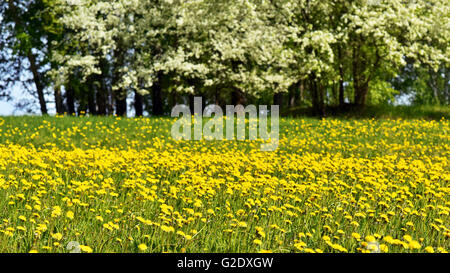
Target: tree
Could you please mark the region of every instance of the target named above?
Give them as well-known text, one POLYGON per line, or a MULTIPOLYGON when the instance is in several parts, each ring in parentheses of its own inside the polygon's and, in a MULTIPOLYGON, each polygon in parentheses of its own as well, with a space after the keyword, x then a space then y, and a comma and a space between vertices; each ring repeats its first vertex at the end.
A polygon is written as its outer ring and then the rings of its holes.
POLYGON ((340 42, 347 46, 352 60, 351 68, 354 93, 354 103, 359 106, 365 105, 371 81, 376 80, 386 80, 396 74, 399 69, 405 65, 405 56, 434 67, 442 62, 448 62, 448 54, 437 44, 448 42, 448 28, 446 32, 444 27, 438 27, 444 32, 436 31, 436 16, 438 11, 449 9, 443 1, 415 1, 408 3, 397 1, 379 1, 371 5, 366 1, 355 1, 350 4, 349 11, 343 17, 343 35, 340 42))
MULTIPOLYGON (((84 88, 79 88, 78 101, 92 106, 90 112, 104 114, 109 107, 103 103, 107 97, 114 100, 117 115, 126 114, 126 96, 134 92, 136 114, 141 115, 144 104, 153 115, 160 115, 167 111, 165 103, 174 104, 178 95, 190 98, 199 94, 205 97, 204 101, 222 104, 229 98, 233 104, 264 100, 293 106, 300 97, 305 105, 311 105, 314 113, 323 116, 329 103, 344 107, 349 100, 362 109, 366 103, 385 102, 392 98, 394 92, 389 82, 411 58, 418 67, 434 71, 448 62, 448 7, 443 0, 420 0, 409 3, 401 1, 376 1, 262 0, 187 0, 146 1, 142 0, 79 0, 55 0, 58 4, 58 20, 65 28, 63 39, 59 39, 64 49, 55 50, 52 59, 56 65, 52 70, 53 79, 61 81, 64 87, 72 85, 70 79, 79 77, 84 88), (282 101, 283 93, 288 93, 288 104, 282 101)), ((65 88, 69 97, 73 88, 65 88)))
MULTIPOLYGON (((45 90, 49 83, 45 70, 48 66, 49 62, 48 56, 49 48, 48 46, 51 38, 49 34, 46 30, 45 14, 46 6, 44 1, 19 1, 9 0, 0 4, 1 19, 2 47, 6 50, 3 54, 1 62, 5 65, 2 74, 8 74, 11 76, 5 78, 7 87, 19 82, 24 70, 31 72, 34 89, 31 93, 36 95, 39 102, 41 113, 45 116, 48 112, 45 97, 45 90), (25 59, 28 63, 28 65, 23 64, 25 59), (11 71, 11 67, 16 68, 11 71)), ((28 89, 29 85, 27 80, 23 86, 28 89)))
MULTIPOLYGON (((85 0, 74 6, 68 1, 64 1, 64 15, 61 20, 66 26, 74 31, 69 33, 70 40, 89 41, 89 49, 57 56, 57 60, 63 64, 59 69, 58 76, 70 74, 75 67, 79 67, 84 79, 89 75, 100 73, 99 58, 108 59, 114 68, 112 87, 116 92, 116 104, 124 95, 126 90, 134 90, 141 95, 146 95, 151 87, 155 114, 161 114, 161 82, 163 77, 171 77, 170 92, 191 93, 196 89, 200 92, 212 92, 209 90, 226 90, 253 95, 270 88, 277 92, 285 90, 289 85, 279 72, 270 65, 275 61, 274 49, 280 50, 282 36, 275 33, 277 29, 270 25, 269 19, 263 13, 265 6, 256 5, 260 2, 240 1, 233 4, 229 1, 114 1, 89 1, 85 0)), ((122 109, 121 104, 117 104, 116 108, 122 109)))

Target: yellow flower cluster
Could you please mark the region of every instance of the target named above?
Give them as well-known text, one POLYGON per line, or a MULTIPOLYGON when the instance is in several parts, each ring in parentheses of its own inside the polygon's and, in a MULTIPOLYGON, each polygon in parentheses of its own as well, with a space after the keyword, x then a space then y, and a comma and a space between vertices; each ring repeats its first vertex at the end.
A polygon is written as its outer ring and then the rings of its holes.
POLYGON ((450 241, 449 211, 449 121, 363 120, 335 120, 281 119, 280 144, 276 152, 260 152, 260 141, 175 141, 170 138, 170 119, 49 118, 31 118, 27 121, 0 120, 0 244, 2 252, 66 252, 67 242, 77 241, 82 252, 371 252, 447 252, 450 241))

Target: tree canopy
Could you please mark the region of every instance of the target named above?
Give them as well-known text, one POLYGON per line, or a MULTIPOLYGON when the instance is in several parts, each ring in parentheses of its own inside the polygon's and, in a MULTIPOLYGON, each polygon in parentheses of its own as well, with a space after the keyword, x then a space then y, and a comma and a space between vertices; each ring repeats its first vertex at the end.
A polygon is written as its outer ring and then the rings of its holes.
MULTIPOLYGON (((192 103, 193 95, 202 95, 207 102, 216 104, 275 103, 285 107, 310 106, 316 115, 324 115, 328 106, 361 108, 366 105, 392 102, 397 94, 410 94, 414 103, 436 103, 448 105, 450 19, 448 2, 444 0, 422 0, 408 1, 386 0, 326 1, 310 0, 51 0, 8 1, 0 5, 3 49, 1 67, 16 66, 23 58, 28 60, 43 113, 47 112, 43 98, 44 91, 53 92, 58 112, 127 115, 127 98, 134 94, 134 107, 137 115, 142 115, 145 110, 154 115, 167 114, 169 107, 179 103, 192 103)), ((0 70, 1 74, 18 75, 18 72, 0 70)))

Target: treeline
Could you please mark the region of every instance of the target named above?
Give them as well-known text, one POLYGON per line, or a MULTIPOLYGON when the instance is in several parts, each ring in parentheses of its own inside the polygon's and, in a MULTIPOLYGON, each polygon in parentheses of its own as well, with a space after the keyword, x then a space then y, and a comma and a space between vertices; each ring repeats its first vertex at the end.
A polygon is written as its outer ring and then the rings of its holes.
POLYGON ((350 109, 361 109, 368 104, 391 104, 398 95, 407 95, 414 104, 449 104, 449 38, 450 8, 447 1, 439 0, 394 1, 390 0, 325 1, 305 0, 113 0, 7 0, 0 3, 0 97, 12 99, 11 86, 20 85, 37 99, 42 114, 48 114, 48 103, 54 103, 57 114, 124 115, 133 107, 136 116, 167 114, 175 104, 184 103, 193 106, 193 96, 202 96, 205 104, 279 104, 282 110, 309 107, 315 115, 324 115, 329 107, 343 111, 350 109))

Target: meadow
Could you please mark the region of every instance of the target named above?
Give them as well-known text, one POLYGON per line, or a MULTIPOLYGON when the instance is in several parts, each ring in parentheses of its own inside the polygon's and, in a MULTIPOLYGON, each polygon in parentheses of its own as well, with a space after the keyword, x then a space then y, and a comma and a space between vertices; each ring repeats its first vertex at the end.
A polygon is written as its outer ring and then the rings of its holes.
POLYGON ((412 119, 281 118, 280 123, 280 142, 276 152, 260 152, 261 141, 176 141, 171 138, 170 129, 174 120, 169 118, 63 117, 0 117, 0 252, 71 252, 71 242, 78 242, 81 252, 369 252, 448 252, 450 245, 450 168, 448 162, 450 152, 449 121, 445 118, 436 120, 412 119))

